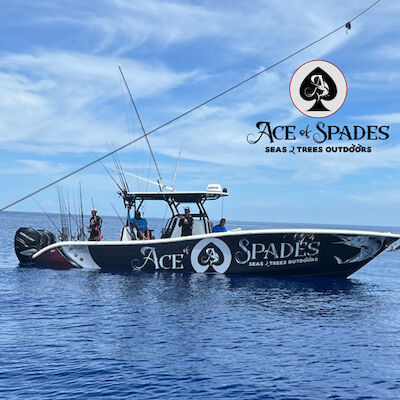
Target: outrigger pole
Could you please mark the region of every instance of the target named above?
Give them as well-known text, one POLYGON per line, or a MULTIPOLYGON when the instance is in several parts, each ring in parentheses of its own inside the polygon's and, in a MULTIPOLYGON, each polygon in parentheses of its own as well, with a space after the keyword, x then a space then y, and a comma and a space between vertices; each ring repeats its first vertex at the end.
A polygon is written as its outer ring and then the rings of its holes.
POLYGON ((5 210, 58 183, 66 179, 108 157, 126 148, 136 142, 156 132, 178 120, 211 102, 219 98, 255 78, 311 47, 344 28, 347 29, 348 24, 353 22, 379 3, 382 0, 377 0, 350 20, 341 25, 315 40, 276 62, 236 84, 197 105, 164 123, 152 130, 134 139, 112 151, 105 154, 92 162, 86 164, 56 180, 16 200, 1 208, 0 212, 5 210))
POLYGON ((124 75, 122 70, 120 66, 118 67, 122 77, 130 98, 138 119, 140 123, 141 127, 143 133, 149 148, 152 158, 158 174, 158 178, 161 190, 162 192, 162 190, 165 186, 163 182, 161 174, 156 160, 149 140, 148 135, 146 132, 139 113, 132 95, 124 75))
POLYGON ((143 181, 149 183, 156 185, 162 188, 163 189, 167 189, 171 191, 174 191, 174 188, 171 186, 161 185, 160 182, 156 182, 152 180, 144 178, 135 174, 128 172, 125 171, 125 175, 126 174, 133 177, 143 181))

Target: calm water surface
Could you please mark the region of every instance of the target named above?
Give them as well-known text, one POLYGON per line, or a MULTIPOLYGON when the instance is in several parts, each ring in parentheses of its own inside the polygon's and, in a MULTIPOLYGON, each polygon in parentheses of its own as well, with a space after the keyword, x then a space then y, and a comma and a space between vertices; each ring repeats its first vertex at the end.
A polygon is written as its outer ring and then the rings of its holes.
MULTIPOLYGON (((81 271, 60 271, 18 268, 13 249, 13 235, 19 226, 29 225, 54 230, 45 218, 38 214, 0 213, 0 399, 225 399, 400 399, 400 252, 386 252, 347 280, 317 279, 277 279, 264 277, 132 272, 128 275, 81 271)), ((107 239, 118 238, 121 223, 115 218, 104 218, 104 234, 107 239)), ((231 223, 230 228, 240 226, 244 228, 288 227, 282 224, 231 223)), ((368 228, 383 231, 400 232, 398 228, 368 228)), ((159 229, 160 221, 150 219, 150 223, 159 229)))

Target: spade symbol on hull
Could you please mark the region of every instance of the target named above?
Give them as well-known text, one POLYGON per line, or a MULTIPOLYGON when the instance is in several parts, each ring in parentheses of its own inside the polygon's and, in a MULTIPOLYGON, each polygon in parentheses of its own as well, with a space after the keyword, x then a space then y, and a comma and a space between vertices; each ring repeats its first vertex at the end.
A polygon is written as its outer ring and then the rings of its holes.
POLYGON ((329 111, 322 102, 322 100, 327 101, 331 101, 336 97, 337 93, 337 87, 334 81, 329 74, 327 74, 321 67, 317 67, 306 76, 302 83, 300 87, 300 94, 303 99, 307 101, 315 100, 314 105, 307 111, 329 111))

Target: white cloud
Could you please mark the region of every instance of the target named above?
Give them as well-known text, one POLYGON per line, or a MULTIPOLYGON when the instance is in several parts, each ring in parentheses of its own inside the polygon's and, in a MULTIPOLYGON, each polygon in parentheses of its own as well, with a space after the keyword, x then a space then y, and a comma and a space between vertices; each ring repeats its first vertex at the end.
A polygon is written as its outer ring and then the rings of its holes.
MULTIPOLYGON (((76 26, 94 33, 91 51, 98 51, 97 55, 57 50, 33 50, 29 52, 4 54, 0 61, 0 82, 3 89, 0 95, 0 144, 3 149, 35 153, 80 152, 103 152, 111 142, 118 146, 133 138, 115 99, 126 96, 121 87, 117 66, 121 63, 136 100, 161 99, 165 109, 157 109, 154 124, 163 122, 164 115, 175 116, 185 109, 178 98, 169 96, 170 90, 184 85, 193 106, 201 96, 190 90, 192 82, 204 79, 204 86, 214 87, 215 80, 222 84, 224 88, 274 61, 341 24, 364 7, 363 2, 306 2, 281 1, 273 3, 260 0, 243 6, 225 2, 211 2, 198 5, 182 2, 109 0, 99 3, 107 6, 72 9, 65 4, 54 6, 51 16, 35 17, 33 21, 76 26), (213 65, 200 73, 198 69, 181 72, 153 60, 163 59, 165 49, 189 43, 196 48, 198 39, 212 40, 213 52, 223 49, 213 65), (133 48, 140 48, 150 61, 145 63, 114 55, 126 52, 133 48), (235 63, 242 62, 245 55, 247 67, 235 72, 235 63), (248 66, 254 63, 254 68, 249 71, 248 66)), ((373 166, 388 166, 374 154, 382 154, 380 150, 369 156, 310 156, 266 155, 261 146, 251 146, 245 140, 246 134, 254 131, 257 118, 271 119, 276 123, 290 123, 301 117, 294 109, 287 94, 287 87, 293 67, 311 54, 315 58, 331 52, 362 33, 365 40, 372 34, 368 29, 373 16, 367 13, 365 18, 357 21, 349 34, 339 32, 297 58, 262 76, 225 97, 220 101, 209 105, 161 132, 150 136, 154 149, 159 154, 174 157, 183 142, 185 159, 235 167, 261 167, 290 171, 294 180, 306 179, 310 181, 333 179, 373 166)), ((170 60, 177 53, 173 52, 164 58, 174 65, 180 63, 170 60)), ((397 114, 391 114, 392 122, 398 118, 397 114)), ((378 77, 370 75, 360 78, 373 79, 378 77)), ((379 29, 384 29, 384 23, 378 22, 379 29)))
POLYGON ((362 193, 351 195, 350 198, 356 201, 361 203, 374 205, 378 207, 385 206, 396 206, 397 209, 400 199, 400 191, 393 188, 389 190, 378 190, 380 196, 377 196, 377 191, 366 193, 362 193))
POLYGON ((383 57, 389 60, 395 60, 400 59, 400 49, 399 47, 392 44, 386 44, 382 46, 374 53, 378 57, 383 57))
MULTIPOLYGON (((128 80, 135 89, 135 98, 149 97, 155 94, 159 95, 171 88, 182 84, 187 80, 195 76, 197 72, 195 71, 177 73, 160 64, 140 62, 131 59, 87 54, 75 52, 55 51, 47 51, 43 50, 30 53, 24 53, 4 54, 0 61, 0 68, 7 71, 24 71, 28 74, 25 79, 35 82, 37 89, 43 89, 43 86, 37 87, 37 80, 41 81, 43 75, 48 80, 57 80, 58 86, 69 84, 73 85, 70 96, 88 98, 92 100, 99 99, 103 96, 107 98, 120 95, 120 76, 117 67, 121 65, 128 80), (78 84, 82 90, 76 92, 78 84)), ((52 89, 57 85, 54 81, 50 81, 51 82, 52 89)))
MULTIPOLYGON (((231 60, 246 55, 263 54, 265 59, 270 61, 274 58, 287 55, 288 51, 295 51, 301 45, 322 35, 339 26, 355 15, 365 6, 363 2, 328 1, 324 2, 315 0, 304 2, 285 0, 278 2, 259 0, 233 5, 231 1, 206 1, 196 4, 185 1, 167 1, 150 0, 140 1, 118 0, 95 1, 91 8, 83 7, 71 8, 70 4, 59 4, 51 14, 34 18, 34 22, 38 23, 75 25, 96 35, 97 41, 94 47, 97 51, 108 50, 120 54, 144 45, 165 48, 169 46, 194 42, 199 39, 212 39, 214 43, 219 42, 224 51, 228 51, 231 60)), ((339 34, 328 38, 318 49, 318 53, 328 53, 350 38, 350 35, 339 34)), ((351 32, 352 37, 361 31, 365 22, 358 20, 351 32)))
POLYGON ((373 123, 381 125, 399 124, 400 122, 400 113, 390 113, 388 114, 376 114, 357 116, 352 117, 353 120, 357 121, 365 121, 369 123, 373 123))
POLYGON ((16 160, 13 164, 13 166, 6 166, 0 167, 0 173, 10 175, 18 174, 27 175, 43 175, 48 176, 60 174, 68 170, 70 167, 68 164, 56 163, 44 160, 30 159, 22 159, 20 160, 16 160))
POLYGON ((88 55, 76 53, 39 51, 27 54, 7 54, 0 59, 0 82, 2 89, 0 96, 0 144, 7 149, 35 152, 39 151, 55 153, 62 151, 76 152, 99 151, 103 150, 107 142, 123 143, 133 138, 126 130, 126 121, 122 121, 123 112, 115 112, 111 101, 126 95, 121 88, 117 66, 123 65, 127 79, 134 88, 135 99, 158 95, 182 84, 196 75, 196 71, 176 73, 161 65, 151 65, 126 59, 88 55))

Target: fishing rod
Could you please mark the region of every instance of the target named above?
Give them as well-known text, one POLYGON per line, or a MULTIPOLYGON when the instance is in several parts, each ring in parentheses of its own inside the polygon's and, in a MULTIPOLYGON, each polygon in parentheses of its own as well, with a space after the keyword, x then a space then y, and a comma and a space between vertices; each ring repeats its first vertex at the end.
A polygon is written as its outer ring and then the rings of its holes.
MULTIPOLYGON (((121 186, 113 179, 122 192, 126 192, 129 191, 129 187, 120 162, 117 154, 115 152, 112 156, 112 157, 116 171, 119 177, 120 182, 122 186, 122 189, 121 186)), ((112 152, 113 148, 111 144, 110 143, 108 147, 112 152)), ((104 168, 105 168, 103 164, 102 164, 104 168)))
MULTIPOLYGON (((102 166, 106 171, 111 178, 120 190, 122 192, 123 190, 121 186, 120 186, 116 180, 112 175, 105 165, 100 161, 100 163, 102 166)), ((97 157, 97 156, 94 152, 93 154, 97 157)))
POLYGON ((83 208, 82 193, 81 182, 79 182, 79 188, 80 206, 81 226, 81 238, 82 236, 85 240, 86 238, 86 236, 84 226, 84 217, 83 208))
POLYGON ((113 156, 115 163, 118 168, 121 177, 121 181, 126 191, 129 191, 129 186, 125 176, 119 157, 117 153, 114 153, 113 156))
POLYGON ((112 206, 115 212, 119 218, 123 226, 125 226, 125 223, 122 218, 119 214, 117 210, 113 204, 114 203, 110 203, 112 206))
POLYGON ((60 215, 62 236, 63 240, 66 239, 68 240, 70 235, 68 229, 68 227, 65 212, 65 202, 64 195, 60 187, 57 187, 57 191, 59 204, 60 215))
POLYGON ((72 216, 70 211, 71 211, 69 196, 69 192, 67 192, 67 201, 65 209, 67 211, 68 215, 68 225, 69 233, 72 240, 72 225, 71 218, 72 216))
POLYGON ((82 171, 104 159, 126 148, 140 140, 147 137, 191 113, 241 86, 246 83, 255 78, 277 66, 300 53, 311 47, 344 28, 347 30, 351 28, 351 23, 360 17, 365 13, 378 4, 382 0, 377 0, 372 4, 357 15, 343 24, 321 37, 306 45, 285 57, 256 73, 212 97, 155 128, 146 133, 105 154, 97 159, 84 165, 60 178, 8 204, 0 209, 0 212, 7 209, 56 184, 82 171))
MULTIPOLYGON (((113 204, 114 203, 110 203, 113 208, 115 212, 119 218, 122 224, 123 228, 125 227, 125 223, 122 218, 119 214, 117 210, 113 204)), ((132 240, 135 240, 135 238, 130 229, 127 230, 132 240)), ((121 236, 122 238, 122 234, 121 232, 121 236)))
POLYGON ((43 214, 47 217, 52 224, 60 235, 62 235, 62 233, 55 223, 52 219, 45 211, 36 199, 33 199, 38 206, 41 210, 43 214))
MULTIPOLYGON (((70 213, 70 212, 66 207, 66 212, 67 212, 69 216, 69 220, 71 220, 72 217, 72 219, 75 223, 77 228, 78 228, 78 231, 81 231, 81 228, 78 221, 74 216, 74 215, 70 213)), ((71 234, 70 235, 72 239, 72 225, 70 221, 70 229, 71 234)))

